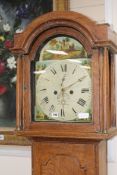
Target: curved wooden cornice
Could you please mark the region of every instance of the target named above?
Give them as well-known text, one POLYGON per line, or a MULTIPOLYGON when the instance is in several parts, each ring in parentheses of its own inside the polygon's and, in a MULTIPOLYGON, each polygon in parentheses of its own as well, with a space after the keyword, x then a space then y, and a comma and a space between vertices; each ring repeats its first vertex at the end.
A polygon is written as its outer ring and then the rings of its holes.
POLYGON ((76 12, 51 12, 37 18, 29 24, 23 32, 19 34, 15 34, 14 41, 14 46, 11 50, 15 53, 27 54, 29 52, 31 44, 35 42, 36 38, 38 38, 41 33, 50 29, 57 27, 65 27, 72 28, 78 31, 89 40, 91 47, 95 47, 108 46, 112 47, 113 50, 117 50, 116 46, 117 42, 117 37, 115 33, 111 31, 110 27, 106 24, 96 24, 96 22, 81 14, 76 12))

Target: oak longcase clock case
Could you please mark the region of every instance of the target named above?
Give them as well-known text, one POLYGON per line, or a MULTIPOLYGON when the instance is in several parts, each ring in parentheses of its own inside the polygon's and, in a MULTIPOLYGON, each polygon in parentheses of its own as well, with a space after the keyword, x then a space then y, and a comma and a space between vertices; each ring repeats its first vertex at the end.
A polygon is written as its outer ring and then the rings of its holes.
POLYGON ((13 53, 16 55, 17 61, 17 123, 16 130, 17 134, 27 137, 31 137, 33 141, 33 171, 34 175, 40 174, 71 175, 77 174, 80 175, 106 175, 106 140, 116 134, 115 91, 115 54, 117 51, 117 38, 115 33, 111 31, 110 27, 106 24, 97 24, 93 21, 85 16, 74 12, 52 12, 38 18, 28 25, 24 32, 15 35, 13 53), (64 162, 64 165, 60 162, 64 162))

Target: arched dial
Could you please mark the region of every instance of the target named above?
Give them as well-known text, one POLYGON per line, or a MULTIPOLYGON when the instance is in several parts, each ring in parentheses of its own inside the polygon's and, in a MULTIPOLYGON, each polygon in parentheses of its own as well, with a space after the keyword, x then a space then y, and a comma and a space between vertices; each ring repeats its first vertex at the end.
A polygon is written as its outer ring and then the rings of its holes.
POLYGON ((36 105, 37 109, 39 107, 48 118, 49 119, 53 119, 59 121, 70 121, 77 120, 77 121, 83 118, 89 118, 89 111, 91 107, 91 78, 88 71, 81 65, 78 62, 70 60, 65 60, 63 61, 57 61, 48 66, 38 78, 37 80, 36 87, 36 105))

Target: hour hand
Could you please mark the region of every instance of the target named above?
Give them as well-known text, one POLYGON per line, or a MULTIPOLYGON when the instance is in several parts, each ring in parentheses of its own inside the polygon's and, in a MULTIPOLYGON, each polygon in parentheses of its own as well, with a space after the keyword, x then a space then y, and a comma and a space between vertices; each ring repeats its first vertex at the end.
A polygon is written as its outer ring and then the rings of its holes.
POLYGON ((65 82, 65 74, 62 79, 61 86, 62 88, 63 85, 64 80, 65 82))

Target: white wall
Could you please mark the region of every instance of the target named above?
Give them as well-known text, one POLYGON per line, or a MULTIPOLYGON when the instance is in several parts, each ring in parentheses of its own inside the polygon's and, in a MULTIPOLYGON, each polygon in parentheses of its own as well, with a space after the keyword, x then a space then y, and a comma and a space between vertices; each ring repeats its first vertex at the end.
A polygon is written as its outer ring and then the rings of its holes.
POLYGON ((99 21, 97 22, 101 23, 105 21, 105 11, 104 0, 70 0, 70 9, 71 11, 75 11, 81 13, 82 13, 87 16, 91 18, 95 21, 99 21))
POLYGON ((108 141, 108 175, 117 175, 117 137, 115 137, 111 139, 108 141))
POLYGON ((1 144, 0 149, 0 175, 29 175, 33 174, 30 172, 32 171, 31 168, 32 164, 31 166, 31 147, 27 146, 4 146, 6 145, 2 146, 1 144))

